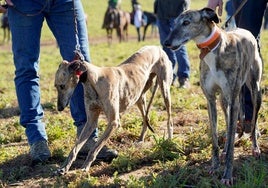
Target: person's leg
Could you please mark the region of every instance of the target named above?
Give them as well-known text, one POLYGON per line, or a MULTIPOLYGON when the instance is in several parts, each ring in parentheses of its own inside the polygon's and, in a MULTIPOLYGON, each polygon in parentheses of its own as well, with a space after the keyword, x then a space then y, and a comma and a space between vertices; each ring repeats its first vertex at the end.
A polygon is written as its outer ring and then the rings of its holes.
MULTIPOLYGON (((59 46, 61 56, 64 60, 71 61, 74 59, 75 55, 74 51, 76 50, 76 38, 74 18, 73 4, 71 0, 69 3, 63 2, 50 7, 50 11, 46 18, 48 25, 55 37, 59 46)), ((80 82, 74 92, 70 102, 70 108, 72 116, 74 120, 74 123, 77 127, 82 126, 86 123, 87 119, 84 105, 83 88, 80 82)), ((88 42, 88 38, 86 24, 84 16, 84 12, 80 1, 76 1, 75 7, 77 16, 77 25, 78 31, 77 33, 79 37, 79 43, 81 52, 87 62, 90 62, 89 46, 88 42)))
POLYGON ((138 42, 142 41, 141 40, 140 31, 140 27, 136 27, 138 38, 138 42))
MULTIPOLYGON (((176 56, 176 58, 178 65, 178 69, 176 75, 178 77, 180 85, 180 87, 189 87, 190 69, 190 64, 188 55, 187 50, 185 45, 182 46, 182 47, 174 52, 176 56)), ((170 28, 172 31, 175 25, 175 19, 170 19, 170 28)))
MULTIPOLYGON (((57 40, 62 58, 68 61, 73 60, 75 55, 74 51, 76 48, 77 43, 76 38, 74 18, 73 3, 72 1, 65 3, 55 4, 51 7, 49 15, 46 18, 48 24, 54 35, 57 40)), ((80 82, 74 92, 70 102, 70 108, 74 123, 77 127, 77 136, 79 136, 87 120, 86 112, 84 102, 84 96, 83 87, 80 82)), ((87 27, 85 19, 84 12, 81 1, 75 1, 75 13, 77 21, 78 36, 80 48, 81 52, 84 57, 86 61, 90 63, 89 45, 87 27)), ((96 141, 98 134, 97 128, 89 139, 86 145, 82 149, 87 154, 89 150, 96 141)), ((106 148, 105 150, 101 150, 100 154, 96 158, 105 160, 106 155, 111 158, 112 155, 113 158, 117 156, 117 152, 106 148)))
MULTIPOLYGON (((35 16, 24 16, 12 7, 9 7, 8 15, 12 37, 12 48, 15 67, 15 84, 17 97, 20 110, 20 124, 25 127, 26 136, 31 147, 31 155, 34 160, 47 160, 50 155, 46 142, 47 136, 44 123, 42 121, 44 113, 40 101, 40 94, 39 77, 38 73, 39 65, 40 39, 42 24, 44 19, 42 13, 35 16), (35 143, 41 142, 41 146, 35 147, 35 143), (44 151, 38 150, 43 148, 44 151)), ((13 1, 14 5, 23 13, 33 14, 42 9, 44 5, 35 1, 13 1)))
POLYGON ((189 59, 186 47, 184 44, 180 49, 176 51, 176 55, 178 62, 179 66, 178 75, 179 78, 189 78, 190 76, 190 70, 189 59))
MULTIPOLYGON (((162 46, 164 51, 165 51, 169 58, 172 63, 173 71, 176 67, 176 65, 177 61, 175 53, 170 49, 164 46, 164 43, 166 39, 172 28, 171 22, 168 20, 167 19, 163 20, 157 19, 157 24, 159 33, 160 41, 160 42, 162 46)), ((173 81, 174 81, 177 75, 174 72, 173 77, 173 81)))
MULTIPOLYGON (((263 16, 267 5, 268 0, 257 0, 259 1, 252 0, 248 0, 247 2, 236 17, 235 18, 237 26, 238 27, 246 29, 250 31, 254 35, 258 42, 259 44, 259 40, 262 23, 263 16)), ((244 117, 246 122, 251 121, 253 113, 252 108, 253 108, 251 100, 251 95, 249 90, 245 85, 243 89, 245 104, 244 109, 245 112, 244 117)), ((240 5, 241 1, 242 0, 233 0, 234 6, 236 10, 239 5, 240 5)))
MULTIPOLYGON (((267 0, 257 0, 259 1, 252 0, 248 0, 244 6, 235 18, 236 23, 238 27, 246 29, 250 31, 255 37, 258 40, 260 36, 261 27, 264 14, 267 4, 267 0)), ((235 11, 241 3, 242 0, 233 0, 235 11)))

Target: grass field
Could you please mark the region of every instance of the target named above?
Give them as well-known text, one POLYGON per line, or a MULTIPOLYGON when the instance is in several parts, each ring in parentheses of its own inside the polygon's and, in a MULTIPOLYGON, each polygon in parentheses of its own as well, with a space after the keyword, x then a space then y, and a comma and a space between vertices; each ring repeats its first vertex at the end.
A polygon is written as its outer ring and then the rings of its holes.
MULTIPOLYGON (((77 160, 67 175, 56 178, 53 173, 64 161, 74 143, 76 133, 68 107, 64 112, 59 113, 56 109, 56 91, 54 87, 54 75, 61 59, 56 43, 45 23, 42 35, 42 44, 40 58, 40 82, 42 94, 42 104, 45 111, 44 121, 47 126, 49 144, 53 157, 49 163, 35 166, 31 166, 31 161, 28 153, 29 149, 23 127, 19 125, 19 113, 14 84, 14 68, 11 47, 11 43, 0 43, 0 160, 0 187, 144 187, 223 187, 219 181, 223 172, 223 166, 213 176, 207 173, 210 165, 211 141, 209 134, 208 118, 205 98, 199 86, 199 52, 194 43, 190 42, 187 47, 191 63, 191 88, 186 90, 171 87, 174 128, 174 140, 164 140, 166 117, 163 102, 159 93, 154 101, 152 110, 150 114, 151 123, 157 132, 156 134, 148 133, 146 141, 143 145, 134 144, 140 133, 142 120, 135 106, 121 116, 121 126, 107 143, 108 146, 119 151, 119 157, 110 164, 98 163, 93 166, 87 174, 78 170, 84 160, 77 160)), ((257 160, 251 156, 251 142, 245 139, 238 143, 235 148, 234 169, 235 187, 268 187, 268 135, 267 131, 268 109, 267 99, 268 80, 267 75, 268 47, 268 31, 263 31, 261 36, 262 52, 264 63, 264 71, 262 83, 263 93, 263 101, 259 116, 259 127, 262 134, 259 140, 262 153, 261 159, 257 160)), ((108 46, 106 39, 106 32, 101 29, 102 19, 107 6, 107 1, 89 1, 83 0, 84 7, 88 17, 88 26, 91 58, 93 63, 100 66, 113 66, 119 64, 141 47, 145 45, 159 45, 159 39, 151 35, 149 27, 147 41, 137 43, 136 32, 133 26, 130 27, 130 37, 128 42, 118 43, 115 35, 112 46, 108 46)), ((219 127, 219 137, 223 138, 225 128, 223 116, 221 111, 218 119, 219 127)), ((203 8, 206 4, 207 0, 191 0, 192 9, 203 8)), ((143 10, 152 11, 153 0, 140 0, 143 10)), ((121 9, 131 11, 130 1, 123 0, 121 9)), ((102 117, 99 122, 100 135, 105 128, 106 120, 102 117)), ((223 147, 223 139, 220 139, 220 146, 223 147)), ((0 42, 3 34, 0 30, 0 42)))

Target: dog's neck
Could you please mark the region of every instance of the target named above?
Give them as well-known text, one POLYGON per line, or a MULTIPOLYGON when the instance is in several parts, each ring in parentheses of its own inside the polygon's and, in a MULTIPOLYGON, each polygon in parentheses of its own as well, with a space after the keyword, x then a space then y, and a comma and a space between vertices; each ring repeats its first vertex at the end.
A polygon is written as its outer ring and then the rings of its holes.
POLYGON ((218 47, 220 42, 221 42, 221 31, 215 24, 210 34, 210 35, 201 42, 197 44, 197 46, 200 50, 201 52, 199 56, 200 59, 202 59, 210 52, 214 50, 218 47))

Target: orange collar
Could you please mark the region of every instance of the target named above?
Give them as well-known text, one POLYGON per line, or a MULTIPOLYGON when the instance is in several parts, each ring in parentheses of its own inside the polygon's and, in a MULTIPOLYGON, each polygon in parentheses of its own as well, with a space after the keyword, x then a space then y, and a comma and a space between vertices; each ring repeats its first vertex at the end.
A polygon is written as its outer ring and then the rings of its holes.
POLYGON ((201 51, 200 55, 199 56, 200 59, 203 59, 209 52, 213 50, 218 46, 221 41, 221 31, 216 25, 213 29, 211 34, 210 35, 204 42, 197 44, 197 46, 201 51))

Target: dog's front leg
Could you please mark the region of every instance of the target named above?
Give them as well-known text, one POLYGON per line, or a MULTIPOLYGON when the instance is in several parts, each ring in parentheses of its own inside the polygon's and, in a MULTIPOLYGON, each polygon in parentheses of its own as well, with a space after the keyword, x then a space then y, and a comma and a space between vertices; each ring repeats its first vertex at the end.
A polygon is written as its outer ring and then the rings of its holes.
POLYGON ((234 102, 230 101, 229 102, 227 109, 227 114, 229 114, 227 122, 228 122, 227 127, 227 138, 225 148, 226 146, 225 168, 223 176, 221 181, 222 181, 223 184, 228 185, 232 185, 233 183, 233 179, 232 175, 233 167, 234 147, 235 131, 236 133, 237 120, 239 109, 239 98, 238 96, 232 101, 234 102))
POLYGON ((92 163, 96 158, 97 155, 102 148, 110 137, 112 133, 115 129, 119 127, 119 118, 117 119, 112 121, 108 123, 108 125, 102 136, 99 139, 95 145, 91 148, 85 161, 83 165, 82 166, 82 170, 87 172, 89 169, 92 163))
POLYGON ((218 169, 220 164, 219 155, 218 137, 217 131, 217 116, 216 101, 215 96, 207 96, 208 104, 208 110, 210 125, 211 129, 212 143, 212 165, 210 170, 209 173, 212 174, 218 169))
POLYGON ((77 156, 78 153, 83 146, 91 135, 92 135, 93 131, 97 128, 97 124, 100 111, 98 110, 91 111, 87 112, 87 118, 88 120, 85 125, 75 144, 75 145, 69 154, 69 155, 67 159, 62 167, 58 169, 56 173, 60 175, 64 175, 70 168, 72 164, 75 160, 77 156))

